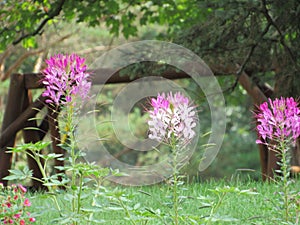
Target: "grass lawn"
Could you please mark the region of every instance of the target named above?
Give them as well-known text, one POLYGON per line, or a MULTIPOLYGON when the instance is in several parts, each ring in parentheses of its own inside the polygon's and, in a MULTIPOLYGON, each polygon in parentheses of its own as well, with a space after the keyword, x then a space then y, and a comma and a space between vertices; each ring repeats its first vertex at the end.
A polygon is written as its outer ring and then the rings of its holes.
MULTIPOLYGON (((280 201, 279 188, 274 184, 251 181, 241 182, 211 181, 202 183, 194 183, 182 186, 179 195, 183 196, 180 204, 179 215, 189 215, 199 221, 194 223, 185 218, 178 224, 264 224, 268 225, 273 224, 284 224, 279 220, 283 217, 283 213, 280 209, 280 201), (228 193, 220 192, 216 193, 213 191, 218 187, 222 188, 226 186, 234 187, 240 190, 250 190, 258 194, 245 195, 241 193, 228 193), (203 219, 198 218, 204 218, 209 215, 211 208, 209 205, 215 205, 221 197, 223 199, 222 204, 216 210, 214 214, 216 218, 223 218, 222 221, 213 220, 209 223, 203 219), (226 222, 226 218, 233 218, 236 220, 231 220, 226 222)), ((127 219, 129 214, 133 218, 142 217, 142 215, 148 215, 149 220, 145 223, 146 220, 140 221, 136 220, 136 224, 172 224, 171 219, 173 213, 172 208, 173 206, 169 204, 172 193, 169 186, 165 184, 141 187, 125 187, 121 186, 113 187, 107 187, 108 193, 113 191, 118 192, 123 192, 119 196, 128 211, 127 216, 124 210, 120 210, 119 204, 114 200, 108 199, 106 193, 105 196, 98 196, 96 202, 102 210, 99 212, 95 212, 93 216, 99 220, 103 220, 103 224, 131 224, 127 219), (157 219, 152 212, 165 218, 164 220, 157 219)), ((60 216, 55 209, 53 201, 42 194, 32 194, 32 203, 31 212, 44 212, 40 215, 36 216, 37 221, 36 224, 56 224, 51 221, 60 216)), ((68 211, 71 206, 69 193, 62 193, 58 197, 62 211, 68 211)), ((93 189, 88 189, 83 192, 87 197, 84 201, 83 208, 92 209, 92 197, 93 189)), ((297 193, 297 188, 300 184, 298 180, 289 187, 297 193)), ((295 215, 295 212, 290 212, 295 215)), ((77 215, 70 215, 74 217, 77 215)))

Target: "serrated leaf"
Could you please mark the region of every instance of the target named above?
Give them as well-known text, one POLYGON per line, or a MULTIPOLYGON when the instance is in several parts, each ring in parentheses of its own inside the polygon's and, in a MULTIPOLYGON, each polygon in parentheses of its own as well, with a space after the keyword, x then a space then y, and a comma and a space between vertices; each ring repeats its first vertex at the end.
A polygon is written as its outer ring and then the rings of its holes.
POLYGON ((62 156, 63 156, 63 154, 49 153, 51 154, 44 155, 44 159, 50 160, 53 159, 58 158, 62 156))
POLYGON ((31 178, 33 173, 32 174, 32 170, 31 169, 30 171, 28 167, 24 167, 24 169, 22 170, 15 169, 9 170, 10 175, 5 177, 5 178, 2 179, 6 180, 24 180, 28 178, 31 178))

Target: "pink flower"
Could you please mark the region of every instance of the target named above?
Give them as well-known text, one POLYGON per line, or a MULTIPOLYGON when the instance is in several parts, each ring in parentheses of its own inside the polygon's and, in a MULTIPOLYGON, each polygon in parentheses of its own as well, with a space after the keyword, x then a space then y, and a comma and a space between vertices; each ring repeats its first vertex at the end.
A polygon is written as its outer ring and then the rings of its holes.
POLYGON ((27 191, 27 189, 23 186, 20 184, 19 183, 18 187, 21 191, 22 193, 26 193, 27 191))
POLYGON ((28 206, 27 207, 31 206, 31 203, 27 197, 24 201, 24 206, 28 206))
POLYGON ((163 92, 161 96, 159 93, 156 99, 154 98, 151 99, 151 106, 153 107, 153 111, 156 115, 157 114, 160 108, 165 109, 167 109, 169 106, 169 102, 166 98, 165 100, 165 95, 163 92))
POLYGON ((89 82, 90 76, 87 71, 87 67, 84 63, 85 59, 80 57, 75 54, 67 55, 58 54, 45 61, 48 66, 43 72, 44 76, 42 82, 45 86, 46 90, 45 90, 42 95, 49 98, 45 102, 57 104, 55 105, 65 104, 72 101, 74 97, 78 95, 84 100, 87 96, 91 86, 91 82, 89 82))
POLYGON ((15 214, 14 217, 15 219, 19 219, 21 216, 21 214, 19 213, 17 214, 15 214))
POLYGON ((193 130, 196 126, 196 115, 195 106, 190 104, 189 99, 183 95, 179 91, 173 95, 171 91, 167 95, 164 93, 158 94, 157 98, 151 98, 151 105, 154 110, 149 110, 150 120, 148 121, 149 129, 149 138, 154 139, 158 141, 163 141, 169 143, 174 136, 177 141, 185 144, 189 142, 196 134, 194 130, 193 130))
POLYGON ((27 191, 26 188, 21 185, 12 185, 7 188, 6 196, 6 200, 5 198, 0 199, 0 204, 3 208, 0 208, 0 222, 2 217, 2 222, 5 224, 28 224, 28 222, 35 222, 35 218, 34 218, 30 216, 30 212, 27 211, 27 207, 31 206, 31 203, 28 198, 25 197, 24 193, 27 191))
POLYGON ((10 202, 6 202, 6 206, 9 208, 11 208, 12 204, 10 202))
POLYGON ((257 130, 260 136, 264 141, 258 140, 257 139, 257 143, 267 143, 267 139, 280 141, 286 139, 291 138, 294 144, 296 140, 300 135, 300 109, 297 102, 292 98, 285 98, 281 97, 280 99, 276 99, 272 101, 270 98, 268 102, 262 103, 259 107, 259 112, 255 115, 257 122, 257 130))

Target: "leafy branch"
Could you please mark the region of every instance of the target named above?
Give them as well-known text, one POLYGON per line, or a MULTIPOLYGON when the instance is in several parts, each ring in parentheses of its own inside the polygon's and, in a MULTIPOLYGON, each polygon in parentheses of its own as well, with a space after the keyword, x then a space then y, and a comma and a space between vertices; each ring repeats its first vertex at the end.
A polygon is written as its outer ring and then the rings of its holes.
POLYGON ((265 17, 270 24, 275 28, 278 33, 280 37, 280 42, 284 47, 288 54, 289 54, 290 58, 295 65, 296 65, 296 60, 294 55, 291 49, 287 44, 284 39, 285 39, 284 36, 283 32, 281 30, 278 25, 273 19, 269 13, 269 9, 268 11, 267 6, 266 0, 262 0, 262 5, 263 9, 262 11, 265 17))
POLYGON ((41 31, 48 21, 52 20, 55 17, 59 15, 62 10, 62 8, 65 2, 65 0, 61 0, 58 5, 56 9, 55 9, 49 13, 48 12, 48 17, 46 17, 34 31, 23 35, 16 40, 11 43, 14 45, 16 45, 22 41, 22 40, 32 36, 34 36, 41 33, 41 31))
POLYGON ((243 62, 240 66, 237 72, 236 73, 236 79, 234 83, 231 88, 232 92, 234 90, 238 83, 241 75, 245 69, 246 66, 254 52, 259 43, 263 38, 269 30, 271 23, 268 23, 267 25, 256 42, 252 45, 248 53, 243 62))

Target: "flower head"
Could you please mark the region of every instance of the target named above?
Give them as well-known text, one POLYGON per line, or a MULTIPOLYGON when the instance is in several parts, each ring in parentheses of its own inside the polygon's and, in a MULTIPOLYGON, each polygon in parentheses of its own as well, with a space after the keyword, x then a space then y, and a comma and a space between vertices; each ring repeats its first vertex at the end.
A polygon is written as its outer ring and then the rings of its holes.
POLYGON ((44 91, 42 95, 47 98, 46 102, 56 104, 56 105, 65 104, 72 101, 74 96, 78 95, 84 100, 87 96, 91 86, 90 77, 89 73, 87 71, 87 67, 84 63, 85 59, 80 57, 76 54, 66 55, 58 54, 46 60, 48 66, 43 72, 44 78, 43 76, 42 82, 45 86, 46 90, 44 91))
POLYGON ((13 216, 15 219, 18 219, 22 216, 20 215, 22 214, 18 213, 13 216))
POLYGON ((28 206, 27 207, 31 206, 31 203, 27 197, 24 201, 24 206, 28 206))
POLYGON ((163 141, 169 143, 173 137, 174 138, 181 143, 188 143, 196 134, 194 130, 197 124, 195 106, 191 104, 188 98, 183 95, 179 92, 177 92, 173 95, 170 91, 167 95, 164 93, 158 94, 157 98, 152 98, 151 101, 152 110, 149 110, 150 120, 148 121, 149 129, 149 138, 154 139, 158 141, 163 141))
MULTIPOLYGON (((300 135, 300 109, 296 101, 292 97, 286 98, 281 97, 280 99, 277 98, 274 100, 269 99, 269 102, 262 103, 259 107, 259 112, 255 115, 257 122, 257 130, 260 136, 266 143, 267 139, 274 140, 281 140, 291 138, 294 143, 300 135)), ((257 139, 257 143, 261 143, 261 141, 257 139)))

